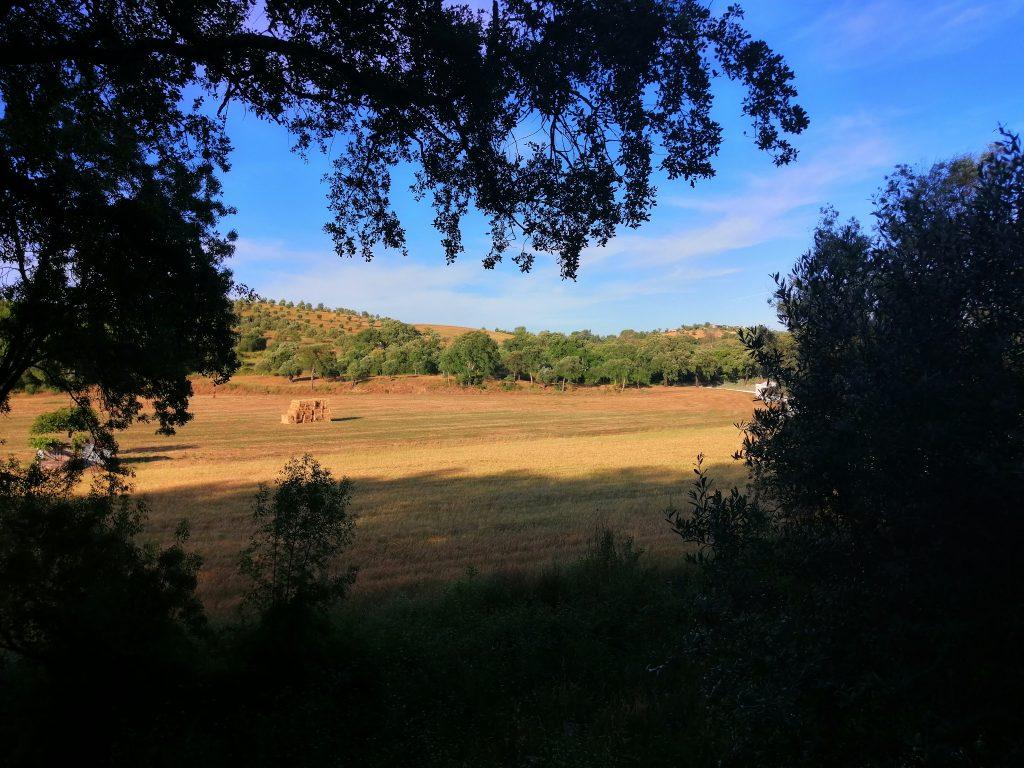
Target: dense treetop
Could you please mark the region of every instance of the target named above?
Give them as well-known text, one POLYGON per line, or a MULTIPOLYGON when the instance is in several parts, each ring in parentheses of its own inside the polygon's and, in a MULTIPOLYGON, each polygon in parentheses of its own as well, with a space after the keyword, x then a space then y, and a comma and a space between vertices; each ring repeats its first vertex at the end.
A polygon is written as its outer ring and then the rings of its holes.
MULTIPOLYGON (((413 326, 392 319, 346 309, 333 310, 303 302, 237 301, 239 340, 237 350, 246 372, 294 377, 314 370, 317 376, 342 377, 355 381, 381 375, 445 373, 468 385, 503 376, 511 381, 525 379, 545 385, 612 384, 616 386, 734 381, 758 375, 759 370, 743 347, 738 329, 707 324, 666 331, 639 332, 628 329, 616 335, 601 336, 588 331, 531 333, 520 327, 513 331, 453 329, 446 339, 427 326, 413 326)), ((782 336, 783 349, 788 349, 788 337, 782 336)))
POLYGON ((535 250, 556 253, 564 276, 575 276, 581 249, 591 242, 604 243, 620 225, 636 226, 646 219, 656 195, 650 177, 654 169, 691 182, 714 174, 711 162, 721 143, 721 125, 711 117, 713 81, 720 76, 740 83, 744 91, 742 110, 751 119, 755 142, 781 165, 796 154, 786 136, 804 130, 808 117, 793 101, 792 72, 764 42, 751 38, 735 5, 718 15, 694 0, 580 3, 563 0, 496 0, 487 12, 437 0, 338 3, 303 0, 206 0, 197 3, 121 2, 86 4, 52 0, 27 6, 7 5, 0 36, 0 63, 6 74, 5 101, 20 87, 33 111, 47 94, 30 86, 44 82, 101 96, 102 103, 83 105, 88 112, 103 111, 109 103, 146 138, 166 147, 177 140, 212 147, 210 158, 223 159, 223 108, 233 101, 289 128, 301 150, 341 134, 350 140, 332 178, 331 205, 336 217, 328 226, 340 253, 370 257, 375 246, 403 247, 404 233, 389 204, 392 165, 405 160, 419 167, 415 191, 432 202, 449 261, 463 250, 459 222, 473 204, 488 218, 493 246, 484 263, 492 267, 520 236, 516 263, 528 270, 535 250), (219 104, 218 117, 181 101, 195 90, 219 104))
POLYGON ((390 204, 391 166, 406 162, 417 169, 414 193, 431 204, 449 262, 462 251, 461 220, 474 206, 488 221, 492 246, 482 261, 490 268, 508 253, 526 271, 539 251, 555 255, 564 277, 575 277, 582 249, 645 221, 654 202, 653 172, 693 182, 712 175, 722 127, 711 116, 713 81, 720 76, 740 83, 757 145, 783 164, 796 156, 787 136, 804 130, 808 118, 796 103, 791 70, 765 43, 749 37, 736 6, 717 14, 693 0, 582 3, 557 0, 507 0, 483 12, 434 0, 341 3, 300 0, 200 0, 0 3, 0 268, 0 410, 27 375, 38 376, 87 405, 96 398, 114 428, 144 416, 143 401, 151 403, 162 432, 189 421, 190 372, 225 380, 237 368, 227 295, 234 284, 225 263, 236 235, 217 228, 230 209, 221 198, 220 174, 229 170, 228 116, 232 104, 287 128, 298 150, 345 146, 330 179, 331 234, 340 254, 370 258, 378 247, 405 248, 405 233, 390 204))
POLYGON ((1024 449, 1024 158, 1017 135, 1006 133, 981 159, 959 158, 920 172, 902 165, 888 179, 876 201, 874 231, 828 212, 789 277, 779 280, 775 299, 779 318, 792 335, 797 355, 786 361, 779 356, 770 338, 754 332, 746 337, 756 359, 787 394, 771 408, 761 410, 751 426, 747 456, 765 488, 790 515, 818 515, 903 536, 918 547, 936 538, 955 549, 1018 520, 1024 449))

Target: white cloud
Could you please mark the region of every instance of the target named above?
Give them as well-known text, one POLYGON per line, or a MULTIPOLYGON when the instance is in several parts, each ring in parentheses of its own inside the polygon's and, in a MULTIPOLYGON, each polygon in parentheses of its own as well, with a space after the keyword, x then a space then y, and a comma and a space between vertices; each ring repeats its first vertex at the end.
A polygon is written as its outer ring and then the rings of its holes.
POLYGON ((541 266, 525 276, 510 268, 485 271, 471 258, 452 265, 430 265, 387 254, 369 262, 340 258, 329 251, 297 251, 280 242, 241 240, 233 264, 239 279, 266 297, 296 299, 367 310, 408 321, 472 326, 507 327, 522 324, 536 330, 544 328, 565 329, 588 325, 610 329, 618 324, 601 309, 614 304, 669 293, 685 293, 701 281, 733 274, 734 269, 711 266, 680 266, 641 277, 574 283, 560 280, 554 267, 541 266))
POLYGON ((737 190, 729 193, 691 197, 668 196, 662 199, 662 206, 690 211, 708 219, 707 223, 678 227, 672 233, 656 236, 646 235, 642 232, 622 234, 603 249, 592 249, 588 255, 592 261, 602 262, 612 257, 628 257, 632 266, 661 267, 753 247, 782 238, 797 236, 807 232, 808 212, 814 217, 835 189, 866 180, 879 181, 882 173, 892 166, 897 155, 896 148, 877 122, 865 118, 847 117, 822 126, 817 135, 830 137, 824 146, 810 146, 795 164, 760 175, 747 176, 737 190))
POLYGON ((799 33, 798 37, 811 42, 817 52, 816 60, 835 68, 854 68, 886 62, 892 64, 909 60, 917 60, 969 49, 1001 29, 1024 10, 1024 0, 949 0, 941 2, 894 0, 847 1, 823 14, 799 33))
MULTIPOLYGON (((848 118, 819 127, 820 143, 812 134, 801 160, 791 167, 767 170, 763 175, 735 174, 721 181, 732 189, 693 197, 665 196, 653 222, 639 231, 622 233, 604 248, 591 248, 584 254, 579 282, 563 282, 552 259, 539 259, 532 273, 523 276, 510 262, 493 271, 483 270, 472 254, 465 254, 452 266, 384 253, 372 262, 338 258, 326 244, 322 249, 298 250, 283 242, 240 240, 233 266, 239 279, 265 295, 363 309, 408 321, 502 328, 522 324, 535 330, 589 327, 605 333, 636 325, 646 316, 648 323, 667 325, 680 321, 676 312, 686 298, 708 302, 702 293, 711 281, 729 280, 744 270, 736 254, 809 233, 820 208, 834 192, 870 178, 872 188, 897 154, 881 128, 871 120, 848 118)), ((744 289, 716 288, 722 302, 764 287, 747 279, 744 289)), ((758 280, 767 271, 759 264, 758 280)))

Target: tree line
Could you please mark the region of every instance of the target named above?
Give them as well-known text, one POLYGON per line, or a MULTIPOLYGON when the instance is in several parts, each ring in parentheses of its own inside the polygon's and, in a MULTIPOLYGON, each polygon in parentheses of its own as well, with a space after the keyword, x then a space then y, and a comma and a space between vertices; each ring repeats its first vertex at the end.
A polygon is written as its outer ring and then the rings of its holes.
MULTIPOLYGON (((344 553, 357 533, 348 503, 360 486, 336 478, 308 455, 290 461, 274 485, 259 490, 252 503, 252 537, 237 563, 249 586, 240 616, 214 627, 196 594, 201 563, 188 549, 187 525, 162 549, 140 542, 145 508, 111 475, 78 494, 81 466, 63 474, 10 462, 0 468, 0 756, 10 765, 52 764, 67 744, 89 762, 118 765, 544 765, 845 766, 1014 766, 1024 757, 1024 730, 1020 548, 1024 532, 1019 500, 1024 450, 1024 156, 1016 137, 1008 136, 982 160, 946 162, 923 174, 899 168, 877 198, 875 232, 826 212, 807 251, 778 283, 774 304, 794 343, 787 356, 764 327, 746 329, 740 338, 784 397, 767 397, 743 428, 750 487, 719 489, 700 456, 675 505, 651 509, 684 544, 676 568, 653 569, 628 539, 602 534, 580 560, 538 574, 467 575, 439 591, 360 601, 345 598, 356 575, 344 553)), ((43 433, 74 428, 70 421, 40 421, 43 433)))
MULTIPOLYGON (((239 333, 238 352, 244 363, 242 372, 298 377, 302 374, 359 381, 375 376, 411 374, 444 374, 464 385, 478 385, 489 379, 504 379, 508 382, 527 381, 545 386, 610 385, 615 387, 688 384, 710 384, 754 378, 762 373, 743 345, 737 329, 705 325, 670 332, 626 330, 616 335, 598 335, 588 331, 531 333, 522 327, 492 335, 482 330, 469 331, 446 343, 436 332, 378 316, 299 303, 300 312, 282 313, 274 309, 288 304, 266 300, 255 302, 236 302, 239 333), (327 312, 349 319, 365 318, 370 325, 354 331, 339 329, 327 312)), ((790 346, 786 333, 774 336, 785 355, 790 346)))
MULTIPOLYGON (((253 504, 255 537, 242 562, 252 584, 251 619, 229 627, 210 627, 196 593, 200 563, 187 549, 187 526, 163 549, 143 540, 143 510, 113 473, 99 473, 91 493, 75 493, 78 476, 8 462, 0 470, 0 758, 6 765, 381 765, 1014 766, 1024 762, 1020 489, 1024 467, 1024 161, 1018 137, 1004 134, 990 152, 920 172, 898 168, 877 198, 873 231, 828 215, 774 298, 795 350, 789 361, 774 336, 754 328, 741 339, 782 393, 755 412, 743 450, 753 491, 717 491, 700 465, 686 507, 664 511, 690 556, 676 578, 641 572, 633 549, 606 539, 582 562, 537 578, 465 579, 434 599, 397 599, 390 611, 336 604, 349 580, 336 551, 348 542, 347 486, 301 460, 253 504)), ((789 139, 807 126, 784 59, 744 29, 740 8, 664 0, 617 3, 497 2, 480 14, 458 4, 266 2, 259 13, 240 0, 194 3, 44 1, 0 4, 0 297, 0 412, 30 370, 103 416, 94 430, 116 430, 148 417, 166 434, 189 422, 192 373, 227 380, 238 368, 227 262, 237 234, 217 230, 230 210, 220 191, 231 153, 226 128, 232 104, 288 128, 299 152, 344 139, 331 177, 328 231, 341 255, 372 257, 376 247, 404 248, 406 234, 391 204, 392 166, 406 160, 417 166, 415 193, 431 206, 448 260, 463 252, 462 219, 472 206, 488 219, 488 268, 507 256, 526 271, 537 252, 554 254, 565 277, 575 277, 585 250, 645 221, 655 201, 652 173, 692 182, 712 176, 723 133, 713 116, 714 94, 740 95, 756 144, 781 164, 796 157, 789 139), (529 144, 517 141, 523 121, 538 128, 529 144)))
MULTIPOLYGON (((104 764, 399 765, 482 764, 768 766, 1017 766, 1024 755, 1019 558, 1024 529, 1019 501, 1024 449, 1024 158, 1017 137, 1009 135, 980 160, 955 160, 923 173, 898 168, 877 198, 875 232, 827 212, 789 276, 779 278, 774 303, 793 344, 787 349, 764 327, 746 329, 738 338, 776 387, 743 427, 749 487, 719 490, 700 456, 682 503, 652 510, 684 544, 676 569, 649 568, 629 541, 606 533, 580 560, 533 577, 468 575, 436 593, 381 600, 345 600, 356 573, 344 556, 356 532, 348 503, 360 487, 335 478, 310 456, 297 458, 252 501, 252 539, 237 561, 250 586, 240 616, 214 627, 197 595, 201 562, 189 549, 187 524, 162 549, 144 541, 144 509, 115 472, 97 472, 91 492, 80 493, 83 464, 70 461, 58 472, 9 460, 0 469, 0 756, 10 765, 52 764, 68 744, 87 762, 104 764)), ((76 431, 97 429, 92 414, 68 410, 37 421, 38 438, 75 442, 76 431)), ((365 338, 402 328, 381 320, 365 338)), ((467 341, 466 369, 483 364, 467 341)))

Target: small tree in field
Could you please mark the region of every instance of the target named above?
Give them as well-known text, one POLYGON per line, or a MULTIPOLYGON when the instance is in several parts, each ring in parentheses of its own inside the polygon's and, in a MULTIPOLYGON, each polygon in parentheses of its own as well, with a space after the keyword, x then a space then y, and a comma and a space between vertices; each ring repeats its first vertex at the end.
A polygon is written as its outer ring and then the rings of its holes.
POLYGON ((63 407, 51 412, 45 412, 36 417, 30 428, 29 444, 38 450, 52 451, 72 449, 78 452, 92 435, 100 432, 101 427, 97 414, 92 408, 85 406, 63 407), (58 435, 66 435, 65 440, 58 435))
POLYGON ((253 518, 256 528, 251 541, 242 556, 241 570, 254 584, 249 600, 264 611, 289 607, 312 608, 319 607, 343 597, 355 576, 354 568, 340 570, 337 564, 337 556, 350 545, 354 537, 354 520, 349 510, 351 484, 348 479, 338 480, 308 453, 287 462, 274 488, 261 486, 254 503, 253 518))

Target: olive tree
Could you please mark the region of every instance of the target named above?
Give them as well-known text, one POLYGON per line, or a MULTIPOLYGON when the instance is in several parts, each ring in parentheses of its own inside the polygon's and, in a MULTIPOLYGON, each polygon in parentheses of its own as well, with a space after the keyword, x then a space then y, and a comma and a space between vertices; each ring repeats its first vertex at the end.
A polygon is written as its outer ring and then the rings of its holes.
POLYGON ((471 331, 458 337, 442 355, 447 372, 454 373, 462 384, 478 384, 495 375, 500 368, 501 362, 500 352, 496 342, 484 331, 471 331))

